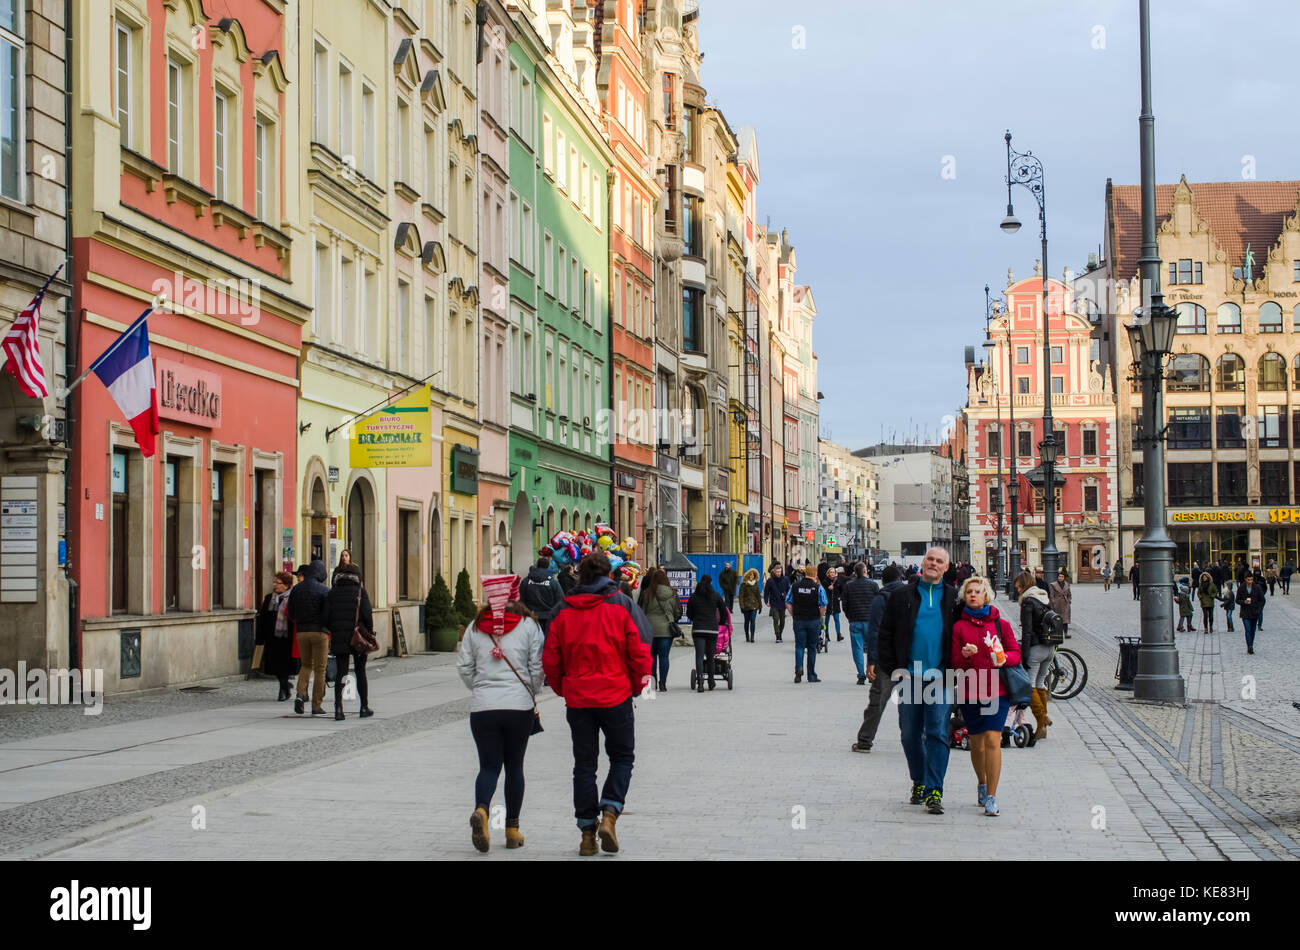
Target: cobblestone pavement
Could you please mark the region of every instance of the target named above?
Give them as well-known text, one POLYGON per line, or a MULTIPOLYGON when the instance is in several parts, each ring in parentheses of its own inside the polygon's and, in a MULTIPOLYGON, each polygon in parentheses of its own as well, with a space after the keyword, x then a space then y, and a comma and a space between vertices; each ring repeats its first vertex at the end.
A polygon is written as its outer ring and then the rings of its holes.
MULTIPOLYGON (((818 659, 822 684, 792 683, 792 643, 773 644, 769 621, 761 618, 759 643, 736 643, 736 687, 698 695, 686 689, 692 653, 674 648, 668 692, 637 701, 637 763, 620 832, 624 858, 1019 858, 1030 851, 1059 859, 1270 859, 1300 856, 1292 786, 1300 737, 1277 726, 1298 722, 1282 692, 1300 669, 1295 643, 1300 609, 1270 604, 1256 657, 1238 658, 1225 634, 1210 676, 1256 675, 1255 700, 1189 704, 1188 709, 1134 704, 1114 689, 1115 634, 1135 632, 1136 610, 1126 589, 1105 593, 1098 587, 1076 587, 1071 646, 1087 657, 1089 686, 1077 699, 1053 704, 1050 737, 1033 748, 1004 750, 1000 819, 986 819, 975 805, 974 777, 966 753, 953 751, 946 786, 947 814, 938 818, 906 803, 908 780, 893 710, 886 712, 873 754, 850 752, 868 689, 856 686, 847 638, 818 659)), ((294 716, 269 698, 50 732, 0 743, 0 853, 10 858, 249 859, 280 857, 312 840, 326 841, 333 856, 369 858, 477 858, 467 835, 476 759, 466 720, 467 696, 446 655, 408 673, 399 665, 371 685, 375 719, 338 722, 294 716), (360 803, 371 819, 340 824, 329 819, 360 803)), ((561 701, 548 694, 540 706, 546 730, 530 742, 523 826, 529 844, 507 859, 576 857, 577 834, 572 818, 570 745, 561 701)), ((488 861, 505 859, 498 829, 488 861)), ((1187 661, 1201 644, 1180 636, 1187 661)))

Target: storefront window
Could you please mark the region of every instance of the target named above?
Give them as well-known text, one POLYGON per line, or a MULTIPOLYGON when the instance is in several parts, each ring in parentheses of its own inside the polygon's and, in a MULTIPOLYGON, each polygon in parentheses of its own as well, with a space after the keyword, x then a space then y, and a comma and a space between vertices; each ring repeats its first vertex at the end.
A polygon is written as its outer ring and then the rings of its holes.
POLYGON ((1297 559, 1300 553, 1300 529, 1291 527, 1289 528, 1266 528, 1261 530, 1261 551, 1263 564, 1267 565, 1270 561, 1276 561, 1279 566, 1289 563, 1294 567, 1298 563, 1297 559))
MULTIPOLYGON (((1245 462, 1219 462, 1218 467, 1218 492, 1220 505, 1238 505, 1245 504, 1247 500, 1247 479, 1245 462)), ((1171 492, 1172 497, 1173 466, 1170 466, 1171 492)), ((1200 467, 1198 466, 1182 466, 1186 467, 1200 467)))

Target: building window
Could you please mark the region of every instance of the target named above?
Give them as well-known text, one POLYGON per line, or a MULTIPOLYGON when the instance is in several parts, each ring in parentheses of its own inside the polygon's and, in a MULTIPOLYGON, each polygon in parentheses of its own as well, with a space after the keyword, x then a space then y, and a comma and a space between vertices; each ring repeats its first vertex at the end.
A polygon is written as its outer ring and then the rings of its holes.
POLYGON ((1144 498, 1144 490, 1145 486, 1144 477, 1144 463, 1133 463, 1132 468, 1132 492, 1131 501, 1140 505, 1144 498))
POLYGON ((1052 393, 1057 394, 1064 392, 1064 378, 1059 376, 1053 376, 1051 382, 1051 387, 1052 393))
MULTIPOLYGON (((377 165, 378 136, 376 129, 376 93, 369 84, 363 83, 361 93, 362 116, 361 139, 363 150, 361 169, 363 175, 372 180, 378 180, 377 165)), ((406 104, 399 102, 399 126, 397 130, 398 179, 409 183, 406 155, 409 148, 406 139, 407 129, 405 125, 403 111, 406 104)))
POLYGON ((699 257, 703 256, 702 231, 701 199, 695 196, 685 195, 683 201, 682 234, 684 244, 683 253, 687 255, 699 257))
POLYGON ((990 430, 987 434, 987 456, 992 457, 1001 457, 1001 433, 997 430, 990 430))
POLYGON ((549 114, 543 114, 543 165, 545 173, 554 176, 554 161, 555 149, 553 121, 549 114))
POLYGON ((1187 449, 1210 448, 1210 408, 1206 407, 1174 407, 1169 410, 1169 422, 1168 443, 1169 449, 1187 449))
MULTIPOLYGON (((17 108, 19 91, 23 86, 22 61, 23 44, 15 44, 22 17, 18 4, 8 3, 12 20, 0 33, 0 82, 4 83, 5 105, 13 99, 13 112, 5 108, 4 132, 4 152, 8 155, 10 139, 13 145, 14 174, 22 154, 22 141, 19 137, 17 123, 22 119, 22 110, 17 108)), ((134 109, 135 83, 135 30, 118 19, 116 34, 116 65, 117 125, 121 127, 122 143, 126 148, 135 148, 134 109)), ((6 163, 6 173, 3 178, 5 197, 17 199, 17 195, 9 195, 8 161, 6 163)))
MULTIPOLYGON (((1169 463, 1167 467, 1169 487, 1169 506, 1174 507, 1211 504, 1211 487, 1207 466, 1203 463, 1169 463)), ((1244 489, 1244 463, 1241 462, 1243 491, 1244 489)), ((1224 463, 1220 463, 1221 471, 1224 463)))
POLYGON ((1259 312, 1259 333, 1283 333, 1283 312, 1280 305, 1275 302, 1269 301, 1261 305, 1259 312))
POLYGON ((130 489, 128 470, 128 454, 124 451, 113 451, 111 459, 111 532, 112 540, 110 560, 111 565, 110 612, 116 614, 128 612, 129 571, 128 556, 129 551, 130 489))
POLYGON ((1066 435, 1066 431, 1062 429, 1053 429, 1053 435, 1054 441, 1058 449, 1058 454, 1063 458, 1069 455, 1066 435))
MULTIPOLYGON (((407 102, 399 98, 397 104, 395 139, 396 159, 396 171, 397 179, 403 182, 409 182, 411 177, 409 163, 409 118, 410 108, 407 102)), ((367 152, 370 147, 367 143, 367 152)))
POLYGON ((1260 413, 1258 419, 1258 430, 1259 448, 1287 448, 1286 426, 1287 422, 1287 406, 1270 405, 1260 407, 1260 413))
POLYGON ((1030 381, 1028 377, 1021 376, 1023 377, 1017 377, 1017 392, 1020 394, 1028 394, 1030 390, 1030 381))
POLYGON ((1260 501, 1261 505, 1288 505, 1290 501, 1289 469, 1290 465, 1287 461, 1260 461, 1260 486, 1261 494, 1260 501))
POLYGON ((1217 360, 1216 369, 1216 385, 1219 392, 1245 391, 1244 381, 1245 361, 1237 354, 1226 354, 1217 360))
POLYGON ((1098 443, 1097 438, 1098 434, 1096 429, 1088 428, 1082 429, 1082 455, 1091 457, 1098 455, 1098 443))
POLYGON ((313 82, 312 99, 312 137, 315 142, 326 143, 328 138, 327 118, 328 114, 328 49, 317 41, 314 45, 312 84, 313 82))
POLYGON ((1176 332, 1180 334, 1206 334, 1206 312, 1204 308, 1196 304, 1188 302, 1178 303, 1175 309, 1178 315, 1176 332))
POLYGON ((345 164, 356 165, 353 147, 352 106, 352 70, 345 64, 340 61, 338 75, 338 124, 338 154, 345 164))
POLYGON ((666 195, 663 203, 665 217, 664 226, 666 234, 677 235, 677 201, 678 195, 677 172, 677 166, 669 164, 666 168, 666 195))
POLYGON ((278 217, 276 213, 275 190, 275 172, 278 166, 275 157, 275 126, 269 121, 259 118, 256 122, 255 131, 256 139, 255 162, 255 191, 256 215, 259 220, 275 222, 278 217))
POLYGON ((211 603, 213 609, 220 609, 233 599, 234 589, 228 589, 228 582, 226 558, 226 534, 234 519, 233 513, 227 513, 228 495, 227 485, 233 483, 232 466, 214 464, 211 473, 211 529, 208 564, 210 569, 211 603))
POLYGON ((225 201, 228 193, 228 171, 231 152, 229 144, 231 112, 230 107, 230 97, 224 90, 216 89, 214 96, 214 116, 213 120, 214 150, 214 179, 213 190, 214 198, 225 201))
POLYGON ((677 126, 674 105, 674 76, 670 73, 665 73, 662 81, 664 126, 667 131, 675 131, 677 126))
POLYGON ((1001 505, 1001 490, 999 485, 991 483, 988 487, 988 511, 995 512, 999 510, 1001 505))
POLYGON ((1032 432, 1029 430, 1019 430, 1017 433, 1017 456, 1024 458, 1032 458, 1032 432))
POLYGON ((1085 485, 1083 492, 1083 503, 1084 511, 1096 514, 1099 510, 1099 490, 1097 486, 1093 485, 1085 485))
POLYGON ((1167 392, 1187 392, 1210 391, 1210 376, 1208 360, 1197 354, 1177 354, 1172 357, 1167 378, 1167 392))
POLYGON ((701 290, 692 288, 683 288, 683 349, 690 351, 699 351, 701 346, 700 329, 701 312, 703 303, 701 290))
POLYGON ((557 182, 561 190, 567 193, 568 187, 566 137, 562 131, 557 133, 556 160, 557 182))
POLYGON ((394 355, 393 363, 400 372, 407 372, 411 345, 410 308, 410 284, 399 279, 397 286, 397 351, 394 355))
POLYGON ((397 555, 398 573, 398 601, 412 600, 419 585, 419 578, 420 524, 419 511, 400 509, 398 513, 398 550, 397 555))
POLYGON ((1202 284, 1202 262, 1186 259, 1182 259, 1176 262, 1169 262, 1169 284, 1202 284))
POLYGON ((167 69, 168 85, 167 89, 168 103, 167 127, 168 131, 168 163, 170 171, 177 175, 183 175, 182 161, 183 157, 182 139, 183 107, 185 99, 183 66, 174 60, 169 59, 167 69))
POLYGON ((1287 387, 1286 360, 1279 354, 1270 352, 1263 355, 1260 359, 1258 367, 1259 390, 1264 392, 1275 391, 1285 391, 1287 387))
MULTIPOLYGON (((1247 503, 1247 466, 1244 462, 1217 462, 1219 505, 1239 505, 1247 503)), ((1191 500, 1181 502, 1181 504, 1210 504, 1208 497, 1202 499, 1202 494, 1208 496, 1208 481, 1202 465, 1189 464, 1169 467, 1170 475, 1171 504, 1175 504, 1173 496, 1175 468, 1192 470, 1187 473, 1191 480, 1205 483, 1204 489, 1194 493, 1191 500)), ((1185 485, 1187 491, 1192 492, 1192 485, 1185 485)))
POLYGON ((1063 347, 1059 346, 1051 346, 1051 362, 1054 364, 1063 362, 1063 347))
MULTIPOLYGON (((1033 490, 1033 502, 1035 511, 1040 512, 1043 510, 1044 500, 1044 494, 1041 488, 1035 487, 1033 490)), ((1062 490, 1060 486, 1056 486, 1053 492, 1054 504, 1055 511, 1059 513, 1062 509, 1062 490)))
POLYGON ((1016 362, 1019 364, 1029 364, 1029 347, 1017 347, 1016 354, 1016 362))
POLYGON ((180 510, 178 494, 179 464, 176 460, 169 458, 164 463, 164 571, 165 575, 164 592, 164 612, 179 610, 180 510))
POLYGON ((1293 282, 1300 282, 1300 260, 1293 261, 1293 282))
POLYGON ((1238 334, 1242 332, 1240 307, 1231 302, 1220 305, 1216 314, 1216 329, 1219 334, 1238 334))
POLYGON ((1216 411, 1216 441, 1218 449, 1239 449, 1245 447, 1245 441, 1242 429, 1242 421, 1245 414, 1244 406, 1217 406, 1216 411))

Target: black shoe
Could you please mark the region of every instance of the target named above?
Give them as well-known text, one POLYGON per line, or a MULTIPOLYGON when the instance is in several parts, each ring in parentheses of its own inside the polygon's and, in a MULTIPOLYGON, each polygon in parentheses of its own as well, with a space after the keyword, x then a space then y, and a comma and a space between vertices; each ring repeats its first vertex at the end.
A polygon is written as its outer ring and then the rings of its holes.
POLYGON ((871 753, 871 743, 854 742, 851 747, 851 751, 859 753, 871 753))
POLYGON ((1254 653, 1253 647, 1248 647, 1247 653, 1253 655, 1254 653))
POLYGON ((819 677, 812 673, 809 673, 808 680, 809 683, 820 683, 821 681, 819 677))
POLYGON ((842 642, 845 638, 841 635, 837 635, 837 642, 842 642))
POLYGON ((913 805, 919 805, 924 803, 925 797, 925 786, 918 784, 914 784, 911 788, 911 794, 909 803, 913 805))
POLYGON ((702 681, 697 684, 696 691, 699 692, 704 692, 705 688, 702 681))
POLYGON ((295 698, 294 705, 294 710, 296 714, 300 715, 304 714, 305 708, 305 697, 299 696, 295 698))
POLYGON ((661 682, 658 686, 658 692, 666 692, 668 688, 666 682, 661 682))
POLYGON ((374 716, 374 711, 367 707, 363 707, 359 712, 359 718, 368 718, 374 716))
POLYGON ((288 700, 291 694, 288 687, 282 686, 279 690, 277 698, 277 702, 282 702, 288 700))
POLYGON ((865 685, 866 681, 866 675, 857 675, 857 685, 865 685))
POLYGON ((796 669, 794 683, 801 683, 803 676, 803 671, 800 669, 796 669))
POLYGON ((323 707, 318 709, 314 707, 311 711, 311 715, 315 716, 320 715, 327 715, 326 711, 323 707))
POLYGON ((711 691, 716 688, 716 684, 712 676, 708 681, 708 689, 711 691))
POLYGON ((337 721, 343 721, 345 718, 345 714, 341 706, 335 708, 334 719, 337 721))
POLYGON ((942 815, 944 812, 942 801, 942 793, 936 789, 930 791, 925 800, 925 804, 928 812, 934 815, 942 815))

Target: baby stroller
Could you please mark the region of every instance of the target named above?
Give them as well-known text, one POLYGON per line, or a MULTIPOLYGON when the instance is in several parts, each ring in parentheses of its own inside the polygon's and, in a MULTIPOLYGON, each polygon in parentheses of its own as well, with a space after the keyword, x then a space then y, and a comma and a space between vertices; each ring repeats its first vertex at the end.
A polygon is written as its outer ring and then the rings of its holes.
MULTIPOLYGON (((716 651, 712 663, 712 670, 706 670, 706 677, 710 672, 716 677, 725 678, 729 690, 734 689, 732 639, 733 629, 728 615, 724 624, 720 624, 716 651)), ((694 690, 698 683, 698 675, 696 670, 692 669, 690 675, 690 689, 694 690)))
POLYGON ((820 630, 818 643, 817 652, 822 653, 829 653, 829 645, 831 641, 829 630, 828 618, 824 618, 822 622, 822 626, 820 630))
POLYGON ((1036 743, 1035 732, 1035 726, 1026 721, 1028 717, 1028 703, 1013 706, 1008 716, 1008 721, 1003 730, 1001 746, 1006 748, 1014 744, 1016 748, 1032 747, 1036 743))

